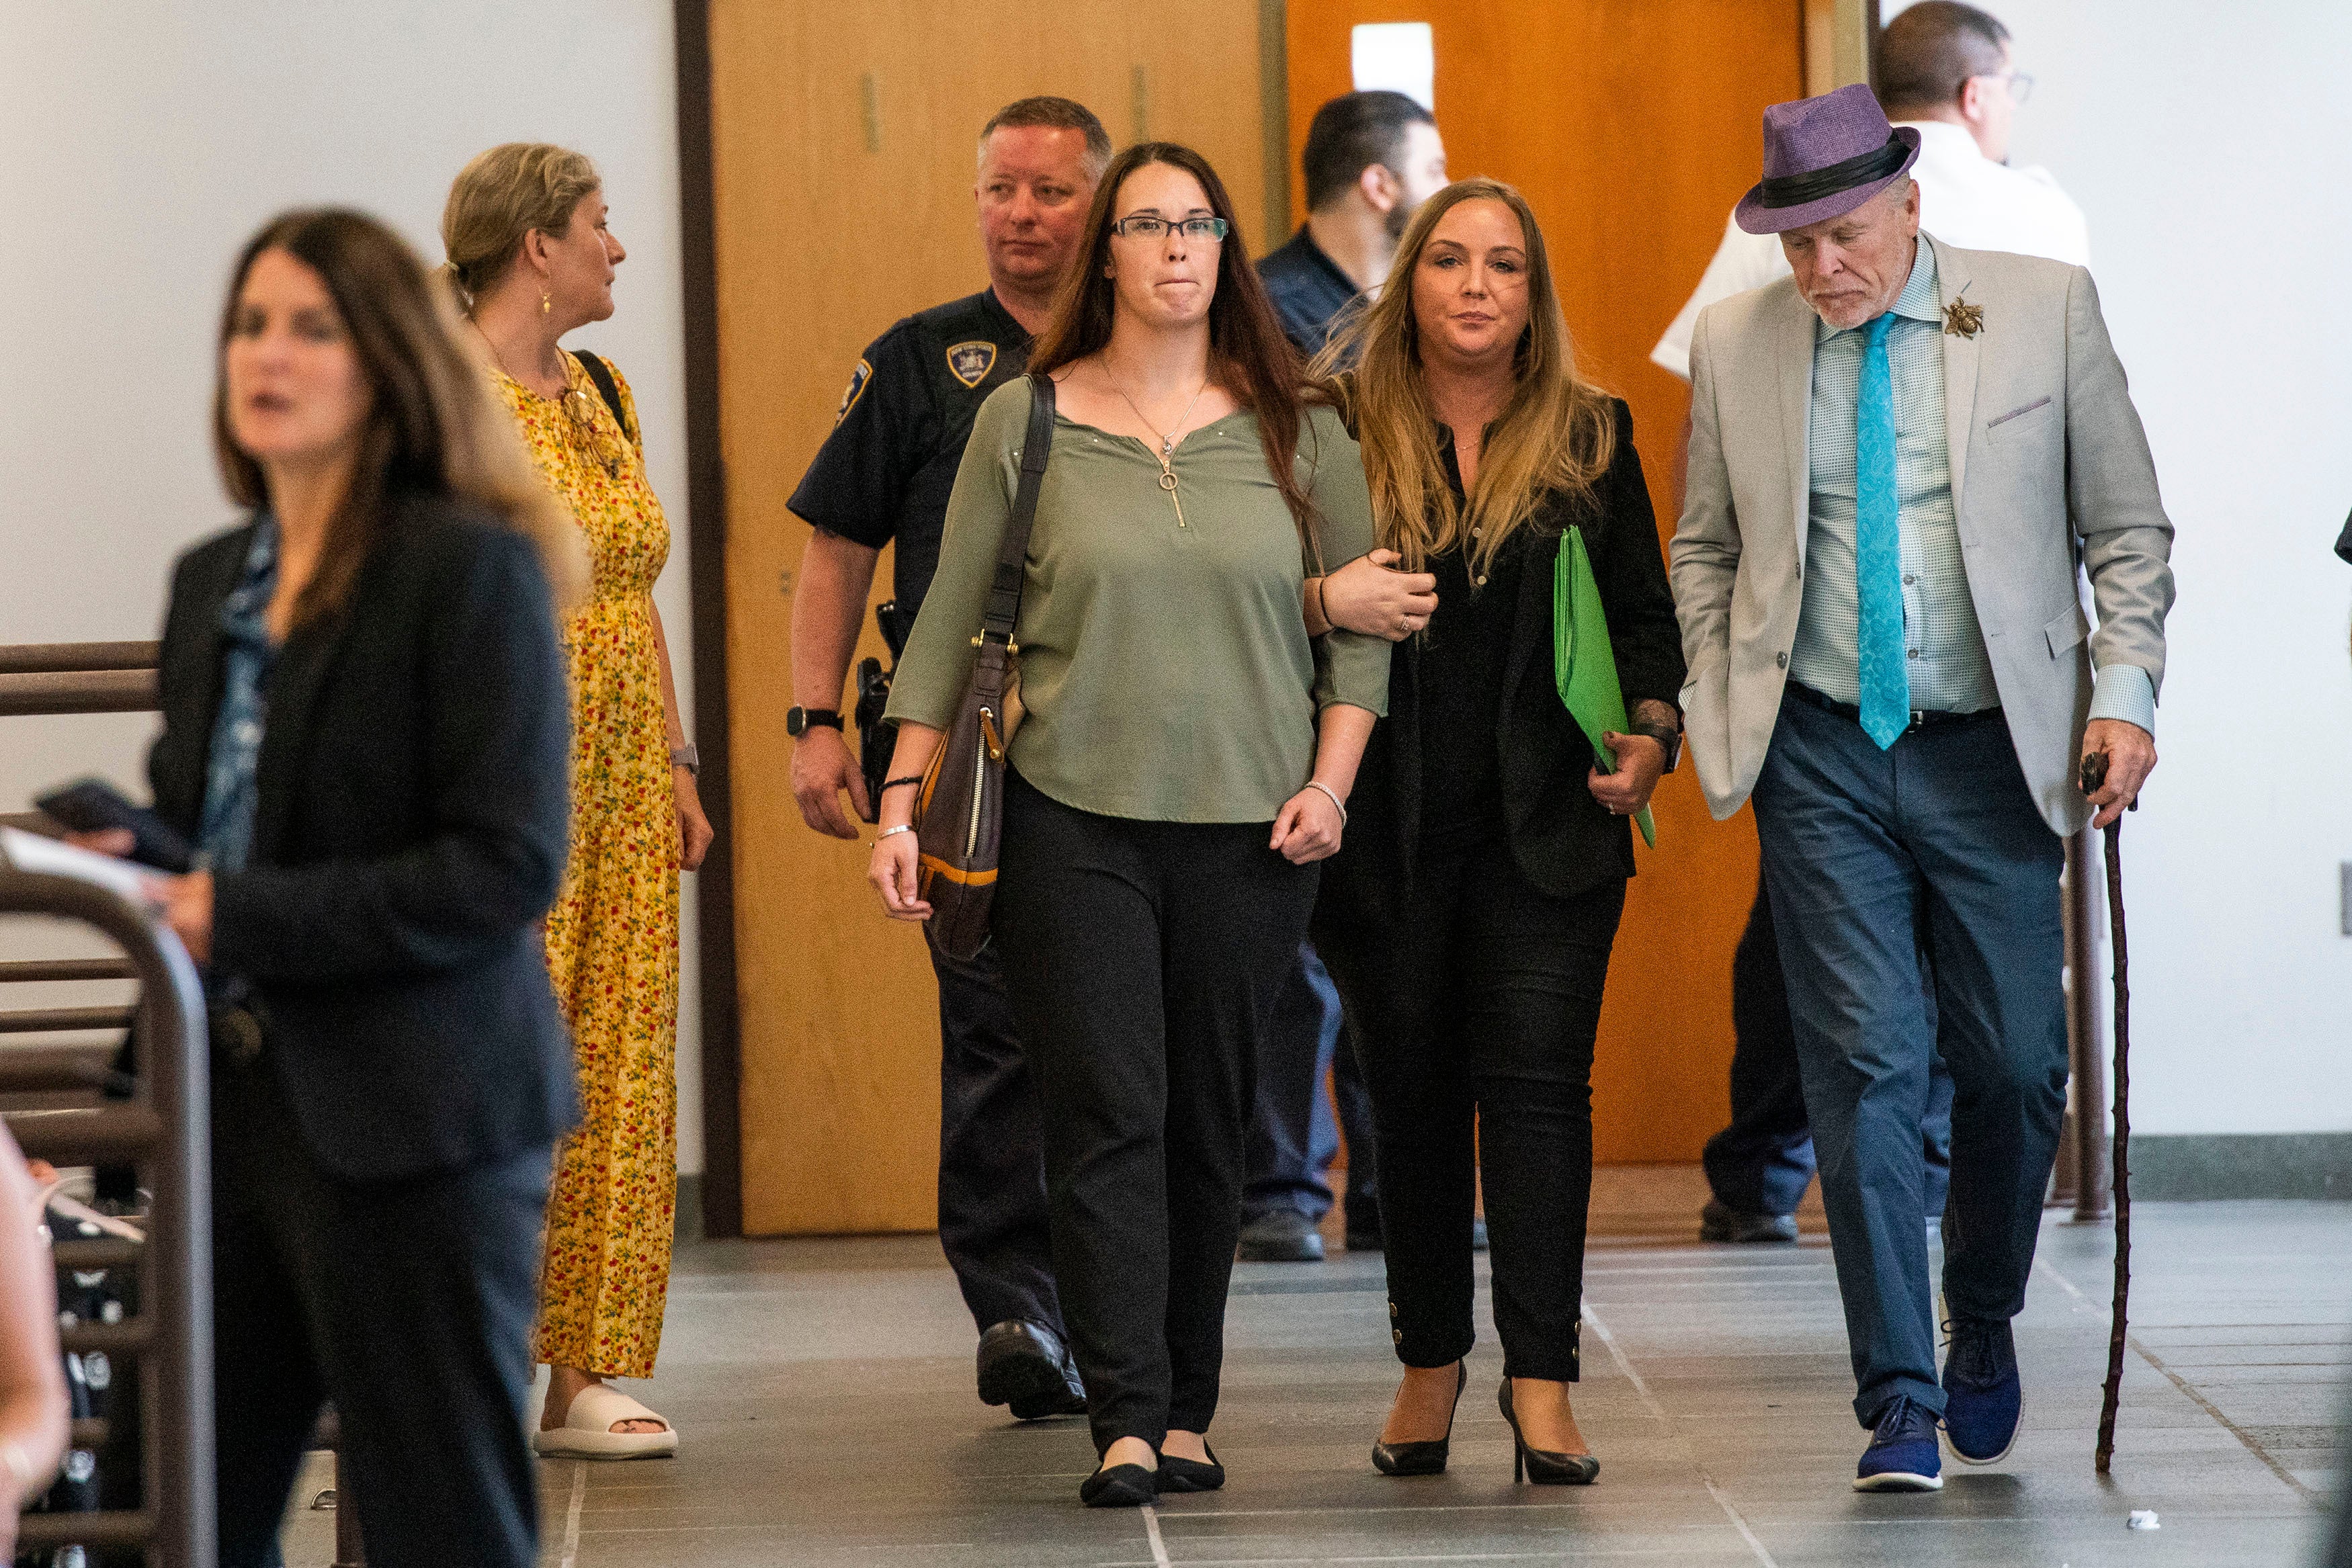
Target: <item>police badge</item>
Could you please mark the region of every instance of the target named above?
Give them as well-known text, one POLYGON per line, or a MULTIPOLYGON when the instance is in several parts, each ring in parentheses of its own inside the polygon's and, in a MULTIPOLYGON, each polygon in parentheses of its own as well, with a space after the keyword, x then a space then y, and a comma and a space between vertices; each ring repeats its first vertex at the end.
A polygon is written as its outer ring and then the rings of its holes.
POLYGON ((836 412, 835 422, 836 425, 845 417, 859 398, 871 378, 872 369, 869 362, 861 358, 855 369, 836 412))
POLYGON ((972 340, 955 344, 946 350, 946 360, 951 373, 967 388, 977 387, 992 370, 997 355, 997 345, 986 340, 972 340))

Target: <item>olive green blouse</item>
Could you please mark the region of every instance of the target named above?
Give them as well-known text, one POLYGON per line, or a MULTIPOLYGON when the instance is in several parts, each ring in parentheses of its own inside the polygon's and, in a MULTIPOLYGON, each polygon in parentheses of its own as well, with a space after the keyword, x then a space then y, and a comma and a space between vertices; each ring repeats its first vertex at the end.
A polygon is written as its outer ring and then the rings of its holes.
MULTIPOLYGON (((1240 411, 1185 436, 1172 455, 1178 491, 1163 490, 1159 459, 1143 442, 1056 416, 1054 444, 1040 491, 1015 632, 1025 718, 1011 745, 1010 762, 1028 782, 1061 803, 1096 814, 1135 820, 1192 822, 1268 822, 1311 776, 1319 709, 1338 702, 1384 714, 1391 648, 1379 639, 1337 631, 1310 641, 1302 620, 1305 553, 1291 515, 1267 469, 1255 415, 1240 411)), ((991 577, 1012 508, 1033 394, 1025 378, 995 391, 979 411, 950 503, 937 574, 898 665, 887 716, 943 729, 952 719, 969 676, 991 577)), ((1317 509, 1322 569, 1334 569, 1372 549, 1376 537, 1359 448, 1332 409, 1316 407, 1302 423, 1297 470, 1317 509)))

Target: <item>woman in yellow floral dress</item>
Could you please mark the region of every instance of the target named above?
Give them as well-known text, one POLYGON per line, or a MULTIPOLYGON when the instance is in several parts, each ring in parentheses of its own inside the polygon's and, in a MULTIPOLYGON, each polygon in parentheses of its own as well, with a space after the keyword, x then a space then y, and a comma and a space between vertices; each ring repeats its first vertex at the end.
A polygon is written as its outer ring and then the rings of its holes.
POLYGON ((539 467, 583 531, 593 561, 593 594, 565 629, 574 717, 571 854, 562 890, 545 924, 550 979, 574 1032, 584 1118, 560 1152, 548 1208, 537 1354, 552 1368, 537 1443, 541 1453, 620 1459, 675 1453, 678 1437, 668 1422, 603 1380, 650 1376, 660 1342, 674 1223, 678 870, 698 867, 712 838, 695 789, 696 759, 684 737, 660 617, 649 594, 669 552, 668 525, 646 477, 633 399, 616 369, 607 389, 559 340, 575 328, 612 316, 614 270, 626 253, 607 228, 600 178, 585 156, 551 146, 515 143, 478 156, 454 185, 442 224, 451 277, 467 305, 468 334, 539 467))

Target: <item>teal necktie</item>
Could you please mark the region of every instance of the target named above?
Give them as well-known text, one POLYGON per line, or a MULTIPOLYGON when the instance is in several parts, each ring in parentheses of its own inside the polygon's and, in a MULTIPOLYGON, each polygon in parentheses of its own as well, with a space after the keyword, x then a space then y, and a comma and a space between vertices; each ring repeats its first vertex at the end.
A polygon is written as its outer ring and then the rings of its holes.
POLYGON ((1856 566, 1859 616, 1858 664, 1861 727, 1881 749, 1890 747, 1909 725, 1909 688, 1906 665, 1905 619, 1900 580, 1900 538, 1894 402, 1886 340, 1895 318, 1890 311, 1869 323, 1856 413, 1856 566))

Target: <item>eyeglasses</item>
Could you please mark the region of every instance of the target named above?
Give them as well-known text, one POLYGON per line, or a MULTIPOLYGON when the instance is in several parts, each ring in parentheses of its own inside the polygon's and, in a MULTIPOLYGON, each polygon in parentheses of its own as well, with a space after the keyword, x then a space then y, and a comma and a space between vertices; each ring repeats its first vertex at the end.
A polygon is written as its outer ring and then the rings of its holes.
POLYGON ((1153 215, 1135 215, 1115 222, 1108 226, 1111 234, 1156 239, 1171 230, 1189 239, 1222 241, 1230 231, 1231 225, 1224 219, 1213 217, 1189 217, 1180 220, 1168 220, 1153 215))
POLYGON ((569 421, 575 446, 606 471, 608 478, 617 478, 620 463, 619 455, 598 424, 595 415, 596 402, 592 401, 593 394, 576 386, 567 388, 559 403, 569 421))
POLYGON ((2012 71, 2008 73, 1990 74, 1981 78, 1971 78, 1967 79, 1990 79, 2004 82, 2014 102, 2022 104, 2029 100, 2036 79, 2029 74, 2012 71))

